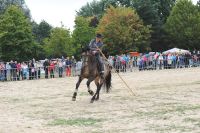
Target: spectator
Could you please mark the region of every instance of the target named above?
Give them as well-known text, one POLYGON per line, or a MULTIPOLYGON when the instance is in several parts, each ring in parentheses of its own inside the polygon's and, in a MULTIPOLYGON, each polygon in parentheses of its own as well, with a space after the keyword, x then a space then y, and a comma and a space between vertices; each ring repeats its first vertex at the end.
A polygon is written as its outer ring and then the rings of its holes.
POLYGON ((48 79, 48 68, 50 65, 48 59, 45 59, 45 61, 43 65, 44 67, 45 74, 45 78, 48 79))
POLYGON ((37 67, 36 66, 37 70, 37 78, 40 79, 41 77, 41 71, 42 67, 43 67, 41 62, 37 61, 36 63, 37 67))
POLYGON ((63 64, 61 60, 58 61, 59 73, 59 74, 60 79, 63 75, 63 64))
POLYGON ((120 56, 116 55, 115 58, 115 68, 118 73, 120 72, 120 56))
POLYGON ((55 65, 53 61, 50 61, 49 71, 50 73, 50 78, 54 78, 54 75, 55 65))
POLYGON ((76 58, 75 60, 74 56, 72 56, 71 63, 71 68, 72 76, 75 76, 76 74, 76 58))
POLYGON ((28 76, 28 65, 27 64, 23 62, 21 66, 22 70, 22 80, 26 80, 28 76))
POLYGON ((71 67, 72 63, 69 57, 67 57, 66 62, 66 76, 71 76, 71 67))
POLYGON ((125 55, 121 55, 120 58, 121 68, 122 72, 126 72, 126 56, 125 55))
POLYGON ((80 74, 81 69, 83 61, 81 60, 82 61, 78 61, 76 64, 76 72, 78 72, 80 74))
POLYGON ((6 67, 7 75, 6 73, 7 76, 7 80, 11 80, 11 67, 9 62, 6 63, 6 67))
POLYGON ((158 63, 160 71, 162 69, 163 61, 163 55, 161 53, 158 58, 158 63))
POLYGON ((168 54, 167 59, 168 69, 171 69, 172 65, 172 58, 171 54, 168 54))
POLYGON ((17 80, 19 81, 21 76, 21 72, 22 74, 21 69, 21 64, 16 62, 17 66, 16 64, 17 68, 17 80))
POLYGON ((114 66, 114 58, 111 56, 109 56, 108 61, 111 66, 114 66))
POLYGON ((17 77, 17 73, 16 72, 17 70, 16 61, 14 62, 11 60, 10 64, 11 68, 11 79, 12 81, 16 81, 17 77))
POLYGON ((5 81, 5 76, 4 69, 5 71, 5 66, 3 62, 0 62, 0 81, 5 81))
POLYGON ((3 80, 7 81, 7 73, 8 73, 6 64, 7 64, 5 61, 4 66, 4 77, 5 79, 3 80))
POLYGON ((29 66, 29 80, 33 80, 35 76, 33 75, 35 75, 35 71, 34 64, 32 60, 30 60, 29 63, 28 68, 29 66))

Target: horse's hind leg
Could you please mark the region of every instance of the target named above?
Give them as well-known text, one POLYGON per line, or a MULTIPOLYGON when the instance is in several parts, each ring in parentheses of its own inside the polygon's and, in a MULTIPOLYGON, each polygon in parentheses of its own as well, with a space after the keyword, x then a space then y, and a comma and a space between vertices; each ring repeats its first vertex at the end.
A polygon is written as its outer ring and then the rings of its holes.
POLYGON ((90 83, 95 79, 93 78, 89 78, 87 82, 88 93, 92 96, 94 95, 94 93, 90 88, 90 83))
POLYGON ((76 97, 77 95, 78 89, 82 80, 84 79, 80 76, 78 82, 76 84, 75 92, 73 94, 72 101, 76 101, 76 97))

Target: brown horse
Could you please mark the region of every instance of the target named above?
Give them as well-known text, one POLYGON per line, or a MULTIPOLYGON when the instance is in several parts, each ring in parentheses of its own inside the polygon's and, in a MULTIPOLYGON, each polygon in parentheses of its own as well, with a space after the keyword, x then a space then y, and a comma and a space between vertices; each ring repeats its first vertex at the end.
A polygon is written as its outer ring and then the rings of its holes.
POLYGON ((76 85, 75 92, 73 94, 72 100, 75 101, 76 99, 77 94, 79 86, 82 80, 86 78, 87 80, 88 78, 87 85, 88 91, 91 96, 92 96, 91 103, 93 103, 95 99, 96 101, 99 100, 99 94, 102 86, 104 86, 106 89, 107 94, 110 91, 111 87, 111 67, 108 63, 104 63, 104 67, 105 71, 103 76, 100 75, 99 70, 99 64, 95 56, 89 53, 90 52, 85 52, 83 55, 83 62, 81 70, 81 73, 79 77, 78 81, 76 85), (93 80, 94 81, 97 87, 95 95, 94 93, 90 88, 90 84, 93 80))

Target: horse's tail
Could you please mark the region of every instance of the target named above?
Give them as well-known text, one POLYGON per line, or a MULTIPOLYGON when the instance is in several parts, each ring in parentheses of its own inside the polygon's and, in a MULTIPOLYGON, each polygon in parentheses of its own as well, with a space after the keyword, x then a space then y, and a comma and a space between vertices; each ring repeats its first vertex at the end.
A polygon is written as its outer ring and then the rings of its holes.
POLYGON ((107 94, 109 92, 110 92, 112 86, 111 82, 112 74, 111 76, 111 71, 109 71, 107 75, 105 77, 104 82, 104 86, 106 89, 107 94))

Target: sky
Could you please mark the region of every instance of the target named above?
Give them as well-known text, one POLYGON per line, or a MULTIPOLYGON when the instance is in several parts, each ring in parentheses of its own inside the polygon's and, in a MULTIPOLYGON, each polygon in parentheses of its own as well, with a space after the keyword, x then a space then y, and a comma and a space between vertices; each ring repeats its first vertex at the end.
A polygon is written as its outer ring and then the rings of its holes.
POLYGON ((31 11, 31 15, 34 21, 35 21, 38 23, 39 23, 43 20, 44 20, 54 27, 60 27, 62 22, 66 28, 70 28, 71 32, 73 30, 74 22, 76 14, 76 10, 77 11, 84 5, 88 2, 94 1, 92 0, 25 0, 26 4, 30 10, 31 11))
MULTIPOLYGON (((32 18, 38 23, 39 23, 43 20, 44 20, 54 27, 60 27, 62 22, 66 28, 68 28, 72 31, 74 26, 74 22, 76 14, 76 10, 77 11, 84 5, 88 2, 94 1, 92 0, 25 0, 26 3, 31 12, 32 18)), ((198 1, 196 0, 191 0, 195 3, 198 1)))

